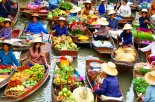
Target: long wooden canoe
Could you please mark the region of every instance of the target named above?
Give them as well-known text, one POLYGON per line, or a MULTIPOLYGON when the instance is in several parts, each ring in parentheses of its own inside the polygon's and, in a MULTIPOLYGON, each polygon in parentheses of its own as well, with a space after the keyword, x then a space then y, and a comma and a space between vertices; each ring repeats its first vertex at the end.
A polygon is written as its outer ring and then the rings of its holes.
POLYGON ((109 42, 110 40, 110 42, 113 46, 113 48, 105 47, 97 47, 93 45, 93 49, 100 54, 111 54, 113 52, 115 45, 113 40, 110 36, 109 42))
MULTIPOLYGON (((135 60, 131 62, 123 61, 116 61, 115 58, 115 51, 111 54, 111 58, 112 62, 114 62, 116 65, 118 71, 127 71, 133 69, 134 66, 138 59, 138 55, 136 50, 134 47, 134 49, 136 53, 135 60)), ((117 49, 116 48, 116 50, 117 50, 117 49)))
MULTIPOLYGON (((93 88, 94 79, 96 76, 98 72, 95 72, 91 73, 92 71, 91 70, 90 63, 93 62, 97 62, 101 64, 102 63, 104 62, 100 60, 86 60, 86 73, 85 77, 86 81, 88 87, 93 88)), ((108 100, 102 101, 99 96, 96 96, 96 98, 95 102, 124 102, 124 98, 122 101, 114 100, 108 100)), ((121 92, 122 92, 122 91, 121 90, 121 92)), ((123 97, 123 94, 122 95, 123 97)))
POLYGON ((123 19, 118 21, 119 28, 121 29, 125 26, 123 25, 127 23, 133 24, 132 23, 135 18, 136 17, 122 17, 123 19))

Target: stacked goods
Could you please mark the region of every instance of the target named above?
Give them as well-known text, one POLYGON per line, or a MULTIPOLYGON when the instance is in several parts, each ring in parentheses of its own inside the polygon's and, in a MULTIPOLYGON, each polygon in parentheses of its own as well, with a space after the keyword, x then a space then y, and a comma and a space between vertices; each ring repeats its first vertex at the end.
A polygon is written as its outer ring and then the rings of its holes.
POLYGON ((96 47, 104 47, 113 48, 113 46, 111 42, 109 41, 103 41, 99 40, 97 41, 93 41, 93 45, 96 47))
POLYGON ((116 61, 121 61, 132 62, 136 60, 136 53, 135 49, 131 48, 123 48, 122 47, 118 48, 115 52, 116 56, 116 60, 115 58, 116 61))
POLYGON ((81 35, 83 36, 79 36, 78 40, 80 40, 82 42, 88 41, 89 39, 90 38, 85 35, 81 35))
POLYGON ((69 36, 63 35, 60 37, 54 37, 53 40, 53 47, 54 47, 58 50, 78 50, 78 48, 76 44, 74 43, 73 42, 71 37, 69 36))
POLYGON ((13 68, 12 66, 8 66, 0 65, 0 82, 1 82, 8 78, 10 73, 12 72, 13 68))
POLYGON ((35 65, 30 68, 30 67, 23 66, 23 69, 21 65, 21 68, 20 66, 18 72, 14 73, 12 77, 11 77, 7 87, 5 90, 5 91, 4 95, 9 96, 18 96, 22 94, 33 87, 33 86, 43 78, 44 74, 44 66, 42 66, 44 65, 34 64, 35 65))
POLYGON ((86 23, 92 25, 98 25, 97 21, 98 17, 97 15, 91 14, 87 16, 87 20, 86 23))
POLYGON ((60 4, 60 9, 65 10, 71 10, 73 8, 72 3, 68 2, 66 2, 62 1, 60 4))

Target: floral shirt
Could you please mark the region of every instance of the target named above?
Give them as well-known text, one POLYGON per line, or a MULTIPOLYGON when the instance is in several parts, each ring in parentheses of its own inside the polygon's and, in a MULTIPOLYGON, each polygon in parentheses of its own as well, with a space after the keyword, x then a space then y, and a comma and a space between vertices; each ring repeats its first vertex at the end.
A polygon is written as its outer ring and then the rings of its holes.
POLYGON ((0 38, 4 37, 4 39, 11 39, 12 37, 12 28, 2 28, 0 31, 0 38))

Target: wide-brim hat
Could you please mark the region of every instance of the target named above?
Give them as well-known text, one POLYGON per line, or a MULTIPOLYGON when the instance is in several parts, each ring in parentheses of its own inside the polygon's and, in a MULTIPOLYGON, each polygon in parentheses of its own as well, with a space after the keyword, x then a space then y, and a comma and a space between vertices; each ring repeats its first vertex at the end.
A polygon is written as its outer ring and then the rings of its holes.
POLYGON ((148 14, 149 13, 147 9, 141 9, 143 10, 138 13, 141 15, 143 14, 141 13, 147 13, 148 14))
POLYGON ((112 76, 116 76, 118 73, 117 68, 116 70, 116 65, 114 63, 110 62, 106 63, 101 64, 101 72, 105 72, 107 74, 112 76))
POLYGON ((73 6, 73 8, 69 11, 72 13, 76 13, 80 11, 81 9, 81 7, 73 6))
POLYGON ((4 18, 6 19, 2 22, 2 26, 5 26, 5 22, 10 22, 10 26, 11 28, 14 24, 15 23, 8 18, 4 18))
POLYGON ((38 37, 34 38, 31 44, 31 46, 34 46, 35 43, 41 43, 41 45, 45 45, 45 43, 43 42, 41 37, 38 37))
POLYGON ((101 2, 105 1, 107 0, 101 0, 101 2))
POLYGON ((103 17, 99 19, 97 19, 97 24, 105 26, 109 25, 109 22, 105 19, 107 18, 103 18, 103 17))
POLYGON ((13 46, 10 40, 3 40, 5 41, 0 41, 0 47, 2 47, 6 44, 9 45, 9 49, 12 49, 13 47, 13 46))
POLYGON ((155 85, 155 71, 150 71, 152 72, 149 72, 145 74, 145 78, 146 82, 150 84, 151 85, 155 85))
POLYGON ((132 28, 131 24, 125 24, 123 30, 131 30, 132 28))
POLYGON ((73 95, 76 101, 77 102, 94 102, 94 96, 90 88, 82 87, 80 87, 73 90, 73 95))
POLYGON ((113 10, 110 10, 108 13, 108 15, 115 14, 117 13, 113 10))
POLYGON ((35 13, 34 14, 33 13, 31 17, 34 18, 32 17, 37 17, 38 20, 40 18, 39 14, 35 13))
POLYGON ((82 4, 91 4, 93 3, 89 0, 87 0, 82 4))

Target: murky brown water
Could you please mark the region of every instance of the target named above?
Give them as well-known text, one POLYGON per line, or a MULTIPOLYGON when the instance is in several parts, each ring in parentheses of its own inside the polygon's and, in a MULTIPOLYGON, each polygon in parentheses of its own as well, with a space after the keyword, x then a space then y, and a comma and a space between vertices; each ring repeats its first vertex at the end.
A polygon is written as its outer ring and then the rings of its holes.
MULTIPOLYGON (((37 91, 33 94, 27 98, 21 101, 24 102, 50 102, 51 100, 51 88, 52 76, 52 72, 53 72, 51 69, 51 75, 43 86, 37 91)), ((126 102, 134 102, 134 95, 132 87, 130 91, 130 89, 133 77, 133 73, 131 69, 130 71, 127 72, 119 73, 118 77, 120 85, 121 88, 124 95, 124 97, 126 100, 126 102)), ((75 59, 74 60, 73 65, 77 68, 79 68, 82 72, 85 68, 85 65, 84 60, 85 62, 85 57, 90 56, 94 56, 98 57, 106 62, 110 60, 110 56, 111 55, 107 56, 100 55, 97 53, 92 49, 88 46, 89 47, 81 47, 79 51, 79 57, 75 59)), ((19 16, 19 18, 15 28, 17 29, 20 28, 24 25, 24 21, 27 21, 27 19, 19 16)), ((19 6, 23 6, 29 2, 29 0, 14 0, 16 1, 21 5, 19 6)), ((143 55, 145 54, 141 54, 142 56, 141 60, 142 58, 145 62, 144 58, 145 59, 143 55)), ((44 23, 42 24, 47 25, 47 22, 45 21, 42 22, 44 23)), ((54 66, 53 64, 52 66, 54 66)))

